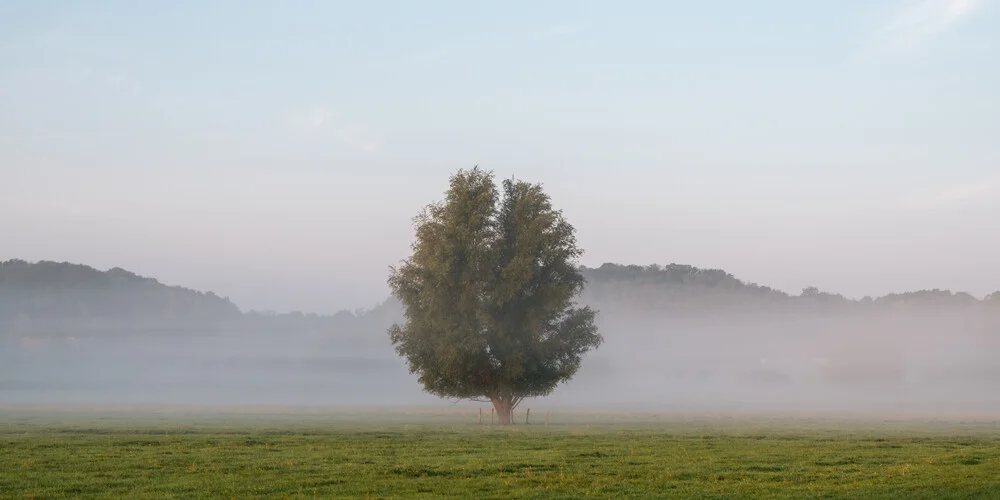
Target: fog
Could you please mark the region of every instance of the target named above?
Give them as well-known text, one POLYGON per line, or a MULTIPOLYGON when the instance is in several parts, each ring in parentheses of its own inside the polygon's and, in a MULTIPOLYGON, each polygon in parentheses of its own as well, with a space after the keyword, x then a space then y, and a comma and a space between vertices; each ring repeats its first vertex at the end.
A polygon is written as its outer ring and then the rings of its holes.
POLYGON ((284 338, 275 335, 222 333, 206 337, 143 337, 70 339, 56 349, 48 345, 25 348, 5 370, 0 398, 6 402, 55 404, 68 403, 188 404, 237 404, 241 405, 274 404, 306 405, 409 404, 433 402, 433 398, 421 397, 420 389, 408 376, 406 369, 389 348, 384 351, 345 349, 330 342, 306 337, 284 338))
MULTIPOLYGON (((587 356, 578 374, 547 397, 526 400, 521 407, 677 411, 909 412, 939 415, 1000 410, 1000 397, 994 388, 1000 381, 1000 308, 995 300, 955 299, 963 296, 944 293, 922 299, 863 301, 811 301, 804 296, 767 295, 752 287, 742 290, 740 306, 720 299, 715 287, 661 284, 593 275, 581 300, 599 310, 598 324, 606 342, 587 356), (686 297, 691 307, 677 307, 677 296, 686 297), (748 297, 769 296, 752 302, 748 297)), ((192 320, 181 315, 120 315, 123 319, 85 322, 64 317, 20 315, 20 324, 8 310, 1 331, 0 402, 7 404, 47 404, 398 406, 469 405, 425 394, 391 346, 384 329, 401 319, 401 307, 390 301, 371 310, 332 316, 236 314, 219 318, 192 320)), ((15 304, 7 286, 6 304, 15 304)), ((51 302, 57 302, 54 292, 44 292, 51 302)))
POLYGON ((816 411, 830 412, 883 411, 961 412, 1000 409, 1000 399, 992 388, 1000 379, 996 325, 991 333, 982 322, 955 314, 913 314, 907 317, 797 316, 767 315, 747 317, 721 315, 677 321, 651 315, 606 321, 607 343, 591 357, 577 379, 552 400, 611 403, 654 409, 816 411))

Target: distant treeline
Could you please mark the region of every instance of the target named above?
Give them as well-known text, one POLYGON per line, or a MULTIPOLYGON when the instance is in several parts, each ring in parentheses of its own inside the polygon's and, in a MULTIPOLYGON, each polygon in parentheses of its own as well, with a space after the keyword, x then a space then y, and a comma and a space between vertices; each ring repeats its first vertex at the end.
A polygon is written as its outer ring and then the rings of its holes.
MULTIPOLYGON (((203 334, 215 332, 334 335, 340 338, 374 336, 383 341, 385 328, 402 317, 402 307, 391 299, 369 310, 325 315, 290 313, 243 312, 226 297, 177 286, 170 286, 119 268, 102 271, 81 264, 12 260, 0 263, 0 335, 9 337, 88 336, 151 334, 203 334)), ((681 317, 714 313, 777 313, 840 314, 850 312, 909 310, 972 309, 990 314, 1000 314, 1000 291, 979 299, 967 293, 942 290, 924 290, 857 300, 807 287, 798 296, 740 280, 725 271, 674 264, 641 266, 608 264, 595 268, 581 268, 588 283, 581 300, 604 313, 617 316, 636 313, 681 317)))
POLYGON ((983 308, 1000 312, 1000 290, 980 300, 968 293, 937 289, 888 294, 882 297, 855 299, 809 287, 794 295, 753 283, 747 283, 722 270, 698 268, 680 264, 640 266, 633 265, 605 264, 598 268, 583 270, 588 282, 582 301, 590 303, 614 304, 615 308, 623 307, 630 310, 669 311, 678 314, 693 312, 699 314, 712 311, 778 311, 812 313, 842 313, 852 311, 915 310, 966 308, 983 308))
POLYGON ((342 337, 361 336, 379 328, 383 330, 402 313, 395 302, 386 302, 368 310, 353 312, 344 311, 331 315, 293 313, 244 312, 226 297, 221 297, 212 292, 202 292, 178 286, 170 286, 119 268, 102 271, 85 265, 44 261, 32 263, 21 260, 0 261, 0 336, 27 336, 36 337, 63 336, 86 337, 90 336, 167 334, 176 335, 226 333, 323 334, 333 332, 342 337))

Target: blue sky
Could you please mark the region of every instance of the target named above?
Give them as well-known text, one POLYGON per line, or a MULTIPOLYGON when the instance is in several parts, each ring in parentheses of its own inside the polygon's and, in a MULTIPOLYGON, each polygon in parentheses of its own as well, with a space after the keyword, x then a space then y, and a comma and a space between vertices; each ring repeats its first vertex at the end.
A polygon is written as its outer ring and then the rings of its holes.
POLYGON ((543 183, 578 230, 586 264, 675 262, 726 269, 742 278, 791 291, 810 285, 852 296, 922 288, 952 288, 982 295, 1000 286, 1000 119, 1000 5, 992 0, 608 2, 304 2, 103 2, 0 2, 0 258, 51 259, 127 268, 176 284, 214 290, 246 308, 320 311, 369 306, 386 295, 386 267, 408 254, 412 218, 422 205, 440 198, 450 172, 475 165, 543 183))

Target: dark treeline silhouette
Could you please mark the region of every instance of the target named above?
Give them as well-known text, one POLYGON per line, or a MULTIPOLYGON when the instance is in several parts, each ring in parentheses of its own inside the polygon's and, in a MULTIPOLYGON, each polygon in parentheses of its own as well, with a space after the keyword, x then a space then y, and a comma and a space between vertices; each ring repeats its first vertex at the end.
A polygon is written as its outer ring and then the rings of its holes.
MULTIPOLYGON (((330 315, 297 312, 242 311, 226 297, 171 285, 118 268, 102 271, 86 265, 42 261, 33 264, 19 259, 0 263, 0 320, 4 333, 43 335, 47 332, 34 330, 32 323, 65 323, 69 329, 61 333, 79 337, 90 331, 98 334, 103 328, 117 329, 123 326, 138 330, 164 322, 203 332, 238 327, 253 331, 290 331, 313 333, 341 330, 345 333, 362 331, 370 324, 381 325, 401 317, 401 306, 391 298, 369 310, 343 311, 330 315), (366 317, 382 320, 361 321, 366 317)), ((596 268, 580 268, 588 283, 580 301, 615 310, 639 310, 683 315, 687 313, 775 311, 798 312, 835 312, 913 309, 969 308, 1000 312, 1000 290, 980 300, 967 293, 935 289, 890 294, 875 298, 850 299, 810 287, 795 295, 741 280, 724 271, 677 264, 643 266, 608 263, 596 268)))
POLYGON ((753 283, 747 283, 722 270, 716 269, 703 269, 680 264, 639 266, 607 263, 597 268, 583 270, 588 282, 583 300, 597 302, 620 302, 637 309, 670 311, 674 313, 721 311, 747 311, 829 312, 868 311, 881 309, 977 307, 981 305, 988 309, 1000 308, 1000 292, 995 292, 981 300, 965 292, 954 292, 939 289, 894 293, 875 298, 850 299, 838 294, 821 291, 814 287, 805 288, 798 296, 753 283))
POLYGON ((101 271, 87 265, 41 261, 33 264, 20 259, 0 262, 0 333, 9 336, 85 338, 89 336, 152 334, 180 335, 243 332, 247 333, 312 334, 335 332, 345 338, 358 336, 378 328, 398 316, 398 307, 393 301, 380 304, 371 309, 353 312, 343 311, 333 315, 304 314, 300 312, 282 313, 251 311, 244 313, 227 297, 177 286, 170 286, 119 268, 101 271))
POLYGON ((71 318, 78 319, 105 318, 126 319, 137 318, 150 319, 175 318, 180 315, 200 320, 217 320, 232 319, 240 314, 239 309, 226 298, 181 287, 163 285, 154 279, 140 276, 118 267, 103 272, 86 265, 42 261, 33 264, 22 260, 0 261, 0 313, 1 317, 19 316, 31 318, 71 318))
MULTIPOLYGON (((318 336, 340 341, 385 343, 385 329, 402 317, 402 306, 392 298, 368 310, 344 311, 331 315, 298 312, 242 311, 225 296, 174 286, 118 268, 101 271, 85 265, 44 261, 32 263, 21 260, 0 261, 0 336, 40 338, 121 335, 207 335, 213 333, 295 335, 318 336)), ((580 301, 599 309, 603 321, 616 317, 655 315, 669 320, 725 314, 730 315, 764 314, 791 319, 800 315, 836 315, 887 312, 923 314, 949 310, 989 316, 1000 315, 1000 291, 979 300, 968 293, 934 289, 891 294, 875 298, 850 299, 810 287, 795 295, 741 280, 724 271, 676 264, 639 266, 608 263, 596 268, 581 268, 587 284, 580 301)))

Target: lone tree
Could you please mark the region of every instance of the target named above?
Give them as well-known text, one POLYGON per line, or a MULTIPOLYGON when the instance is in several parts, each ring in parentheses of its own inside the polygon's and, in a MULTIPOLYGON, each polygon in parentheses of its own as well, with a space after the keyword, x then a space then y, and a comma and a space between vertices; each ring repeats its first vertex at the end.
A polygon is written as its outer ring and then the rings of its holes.
POLYGON ((511 423, 512 411, 524 398, 549 395, 560 382, 569 380, 579 368, 584 354, 604 341, 594 324, 595 312, 588 307, 578 307, 574 300, 586 282, 574 262, 583 252, 576 247, 575 230, 552 205, 540 185, 505 179, 501 198, 492 174, 476 167, 453 174, 445 201, 429 205, 415 218, 416 236, 412 255, 390 271, 389 286, 405 307, 405 323, 393 325, 388 332, 397 353, 407 359, 410 373, 416 374, 427 392, 443 397, 492 402, 502 425, 511 423))

